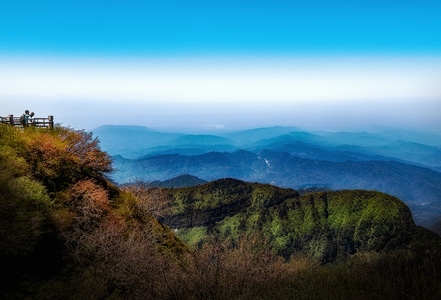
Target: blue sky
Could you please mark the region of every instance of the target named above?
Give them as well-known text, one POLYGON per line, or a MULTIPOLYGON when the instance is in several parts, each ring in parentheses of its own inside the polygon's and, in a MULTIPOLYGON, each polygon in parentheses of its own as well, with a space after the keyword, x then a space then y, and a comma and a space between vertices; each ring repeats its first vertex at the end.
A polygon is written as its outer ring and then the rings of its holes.
POLYGON ((441 1, 169 1, 62 1, 0 0, 0 100, 2 104, 1 115, 19 114, 25 109, 33 110, 38 115, 54 114, 57 121, 77 128, 91 129, 102 124, 134 124, 157 128, 227 128, 281 125, 294 125, 310 129, 353 130, 385 126, 440 130, 441 119, 441 1))

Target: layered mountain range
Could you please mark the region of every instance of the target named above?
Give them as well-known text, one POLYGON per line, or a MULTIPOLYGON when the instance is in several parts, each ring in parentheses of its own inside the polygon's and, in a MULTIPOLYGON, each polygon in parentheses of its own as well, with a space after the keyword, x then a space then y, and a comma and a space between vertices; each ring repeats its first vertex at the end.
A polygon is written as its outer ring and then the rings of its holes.
MULTIPOLYGON (((261 128, 241 131, 191 134, 162 132, 143 127, 127 126, 102 126, 92 132, 101 140, 101 148, 113 156, 115 171, 110 175, 114 181, 121 184, 134 181, 153 182, 159 183, 187 174, 187 178, 194 176, 204 181, 210 181, 222 178, 234 178, 250 182, 267 183, 281 187, 297 189, 307 189, 311 188, 324 190, 359 189, 380 191, 400 198, 410 207, 416 223, 436 231, 441 217, 441 136, 427 133, 393 130, 372 133, 366 132, 306 132, 294 127, 283 127, 261 128)), ((181 181, 178 186, 186 186, 181 177, 181 181)), ((188 185, 202 183, 193 180, 188 185)))

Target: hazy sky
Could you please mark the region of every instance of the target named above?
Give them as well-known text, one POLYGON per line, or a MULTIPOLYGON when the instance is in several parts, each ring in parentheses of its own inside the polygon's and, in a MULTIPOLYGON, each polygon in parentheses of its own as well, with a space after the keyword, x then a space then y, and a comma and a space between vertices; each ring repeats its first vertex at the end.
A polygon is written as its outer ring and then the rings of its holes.
POLYGON ((94 1, 0 0, 0 87, 1 115, 20 114, 27 108, 40 116, 54 115, 57 122, 79 129, 90 129, 105 124, 141 125, 156 128, 225 129, 279 125, 293 125, 308 129, 351 130, 370 129, 382 126, 403 127, 441 131, 441 1, 276 1, 163 1, 94 1))

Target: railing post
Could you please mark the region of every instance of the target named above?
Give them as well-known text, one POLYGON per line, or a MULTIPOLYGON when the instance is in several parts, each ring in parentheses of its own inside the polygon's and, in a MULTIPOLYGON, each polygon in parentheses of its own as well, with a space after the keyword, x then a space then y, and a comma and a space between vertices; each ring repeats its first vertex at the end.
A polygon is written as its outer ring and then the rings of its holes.
POLYGON ((12 126, 14 126, 14 118, 12 114, 11 114, 9 115, 8 116, 8 124, 12 126))
POLYGON ((51 116, 48 116, 49 124, 49 129, 53 129, 54 127, 54 120, 53 116, 49 115, 51 116))

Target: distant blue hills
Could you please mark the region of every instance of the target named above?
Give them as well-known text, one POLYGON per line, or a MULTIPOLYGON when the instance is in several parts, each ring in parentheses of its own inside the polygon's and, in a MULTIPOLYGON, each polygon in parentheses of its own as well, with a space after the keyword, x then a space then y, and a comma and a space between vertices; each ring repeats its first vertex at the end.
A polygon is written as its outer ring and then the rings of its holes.
POLYGON ((101 141, 101 148, 113 157, 115 170, 110 176, 117 183, 122 184, 137 181, 163 183, 178 177, 180 186, 185 185, 184 178, 192 178, 189 185, 199 182, 193 178, 198 177, 202 182, 225 178, 234 178, 251 182, 269 183, 277 186, 298 189, 319 188, 328 189, 354 189, 377 190, 400 198, 411 208, 416 224, 432 228, 441 221, 441 135, 400 130, 376 132, 307 132, 295 127, 272 127, 228 132, 218 131, 211 133, 192 134, 156 131, 145 127, 105 125, 95 129, 92 133, 101 141))

